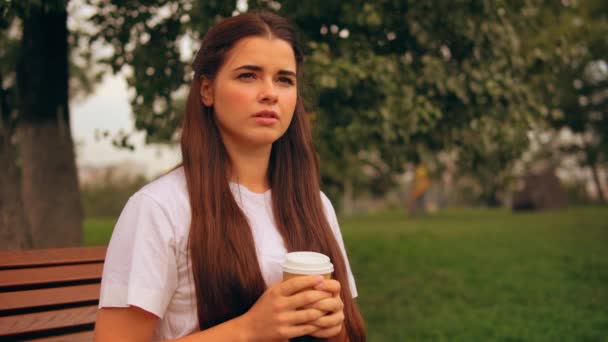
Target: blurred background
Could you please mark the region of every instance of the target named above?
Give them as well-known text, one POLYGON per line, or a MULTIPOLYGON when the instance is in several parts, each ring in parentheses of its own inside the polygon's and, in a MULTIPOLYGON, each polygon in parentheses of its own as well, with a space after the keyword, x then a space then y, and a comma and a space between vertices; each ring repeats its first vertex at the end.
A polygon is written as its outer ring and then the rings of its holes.
POLYGON ((296 26, 306 53, 303 85, 321 163, 322 185, 338 212, 371 341, 446 340, 553 341, 557 340, 604 341, 608 340, 608 18, 608 2, 597 0, 299 1, 91 0, 0 0, 0 203, 0 249, 24 249, 108 244, 114 223, 130 194, 179 163, 179 127, 192 70, 189 66, 203 33, 219 19, 255 9, 270 8, 289 18, 296 26))

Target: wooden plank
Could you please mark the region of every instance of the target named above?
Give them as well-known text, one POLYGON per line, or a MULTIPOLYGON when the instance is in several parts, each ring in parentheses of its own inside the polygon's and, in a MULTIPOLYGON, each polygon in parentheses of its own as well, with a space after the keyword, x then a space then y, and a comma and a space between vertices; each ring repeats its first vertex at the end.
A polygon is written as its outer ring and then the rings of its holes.
POLYGON ((97 310, 96 304, 91 306, 83 307, 36 313, 14 316, 0 317, 0 334, 5 335, 11 335, 19 333, 26 333, 86 324, 94 323, 97 310))
POLYGON ((35 266, 40 265, 52 265, 91 262, 103 262, 106 252, 107 246, 100 246, 98 247, 86 247, 64 248, 14 251, 0 251, 0 269, 35 266))
POLYGON ((45 338, 32 340, 26 340, 32 342, 89 342, 94 340, 94 334, 93 330, 88 332, 84 332, 66 335, 45 338))
POLYGON ((97 264, 90 264, 34 268, 22 269, 16 269, 0 270, 0 287, 30 285, 51 283, 84 280, 100 279, 102 274, 103 266, 102 262, 97 264))
POLYGON ((8 292, 0 293, 0 311, 44 306, 98 300, 100 292, 100 284, 89 284, 87 285, 81 285, 53 288, 22 291, 8 292))

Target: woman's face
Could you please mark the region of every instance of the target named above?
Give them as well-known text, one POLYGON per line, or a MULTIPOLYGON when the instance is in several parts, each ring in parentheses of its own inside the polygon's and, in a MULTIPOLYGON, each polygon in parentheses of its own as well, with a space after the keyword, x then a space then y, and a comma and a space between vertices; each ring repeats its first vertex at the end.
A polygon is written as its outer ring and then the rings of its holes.
POLYGON ((229 146, 245 148, 269 146, 284 134, 289 126, 294 113, 297 96, 296 62, 292 47, 284 40, 261 37, 249 37, 241 40, 228 52, 225 61, 213 81, 203 79, 201 86, 201 99, 206 106, 214 108, 215 116, 224 143, 229 146))

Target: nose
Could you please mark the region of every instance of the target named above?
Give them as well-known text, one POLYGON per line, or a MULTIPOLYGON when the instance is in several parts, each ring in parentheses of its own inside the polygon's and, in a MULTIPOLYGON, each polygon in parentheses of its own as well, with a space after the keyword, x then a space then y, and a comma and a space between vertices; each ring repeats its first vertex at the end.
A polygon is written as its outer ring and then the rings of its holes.
POLYGON ((278 99, 278 95, 276 87, 272 79, 266 79, 261 83, 260 90, 258 96, 258 100, 263 103, 270 104, 275 104, 278 99))

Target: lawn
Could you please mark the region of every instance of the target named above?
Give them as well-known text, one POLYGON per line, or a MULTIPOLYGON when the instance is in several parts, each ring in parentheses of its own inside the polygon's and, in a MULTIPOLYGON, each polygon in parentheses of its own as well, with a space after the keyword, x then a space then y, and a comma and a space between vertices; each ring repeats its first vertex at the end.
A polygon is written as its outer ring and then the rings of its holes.
MULTIPOLYGON (((400 212, 380 213, 341 219, 342 229, 359 292, 359 303, 367 324, 370 341, 442 340, 453 341, 608 341, 608 207, 588 207, 555 212, 515 214, 502 210, 466 209, 448 210, 422 218, 408 219, 400 212)), ((87 244, 105 244, 110 233, 114 219, 89 219, 84 226, 87 244)))

